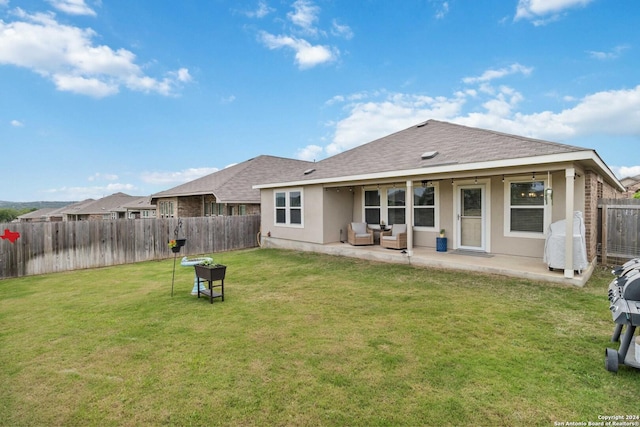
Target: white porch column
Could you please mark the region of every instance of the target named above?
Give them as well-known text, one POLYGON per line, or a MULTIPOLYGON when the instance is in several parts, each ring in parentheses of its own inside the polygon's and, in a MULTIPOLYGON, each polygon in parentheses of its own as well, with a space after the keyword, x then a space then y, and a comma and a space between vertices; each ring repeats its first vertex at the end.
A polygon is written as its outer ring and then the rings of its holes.
POLYGON ((566 197, 565 218, 566 222, 565 251, 565 261, 564 278, 574 278, 573 258, 574 250, 573 243, 574 204, 575 170, 574 168, 568 168, 565 170, 566 188, 566 197))
POLYGON ((406 185, 406 190, 405 211, 405 215, 407 227, 407 253, 410 258, 413 254, 413 226, 412 228, 413 220, 413 183, 411 180, 407 180, 406 185))

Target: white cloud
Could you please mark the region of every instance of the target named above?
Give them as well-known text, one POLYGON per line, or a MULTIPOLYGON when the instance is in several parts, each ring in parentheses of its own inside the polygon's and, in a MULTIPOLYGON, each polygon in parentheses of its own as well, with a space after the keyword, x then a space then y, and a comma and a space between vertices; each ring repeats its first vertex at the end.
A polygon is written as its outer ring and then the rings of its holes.
POLYGON ((168 172, 146 172, 141 175, 141 178, 143 182, 151 184, 159 184, 163 185, 172 184, 179 184, 191 181, 198 178, 211 174, 219 170, 218 168, 191 168, 180 171, 168 172))
POLYGON ((25 124, 21 121, 17 120, 13 120, 9 123, 11 123, 11 126, 16 127, 23 127, 24 125, 25 124))
POLYGON ((615 47, 611 50, 607 52, 599 51, 587 51, 587 52, 591 58, 599 60, 611 60, 620 57, 623 51, 630 47, 627 45, 621 45, 615 47))
MULTIPOLYGON (((287 19, 292 25, 283 35, 275 35, 266 31, 258 31, 258 41, 271 50, 286 48, 294 51, 295 62, 300 69, 307 69, 322 64, 337 61, 341 51, 335 46, 311 42, 309 39, 325 38, 329 37, 326 31, 318 28, 320 8, 310 0, 295 0, 292 5, 293 11, 287 13, 287 19)), ((353 32, 348 25, 339 23, 334 18, 330 32, 332 36, 338 37, 349 40, 353 37, 353 32)))
POLYGON ((502 86, 495 98, 486 101, 483 105, 489 115, 502 117, 509 116, 513 110, 523 98, 521 94, 506 86, 502 86))
POLYGON ((84 0, 47 0, 54 8, 65 13, 73 15, 81 15, 96 16, 96 12, 85 4, 84 0))
POLYGON ((118 192, 124 192, 128 194, 137 190, 134 184, 112 183, 105 186, 71 187, 62 187, 53 189, 45 190, 47 194, 51 195, 51 199, 56 200, 65 200, 74 201, 90 199, 99 199, 118 192))
POLYGON ((563 110, 559 112, 547 111, 526 114, 518 112, 513 113, 508 109, 501 110, 485 108, 484 112, 473 112, 466 115, 448 118, 451 121, 474 127, 487 128, 514 134, 555 141, 562 141, 573 138, 591 135, 623 135, 640 136, 640 123, 637 119, 640 114, 640 85, 635 88, 628 90, 616 90, 599 92, 585 96, 574 106, 563 110))
MULTIPOLYGON (((471 89, 455 92, 451 97, 434 97, 405 93, 391 93, 380 91, 374 94, 360 93, 352 101, 348 95, 338 95, 326 102, 327 106, 343 103, 347 117, 329 125, 334 129, 333 139, 324 148, 324 155, 333 155, 392 133, 428 119, 440 119, 465 125, 553 141, 565 141, 573 138, 599 135, 640 137, 640 85, 630 89, 610 90, 589 94, 574 102, 572 106, 557 112, 551 111, 523 113, 517 109, 525 99, 523 94, 508 86, 490 87, 481 79, 476 79, 480 84, 480 90, 471 89)), ((569 102, 571 97, 564 100, 569 102)))
POLYGON ((80 94, 89 95, 98 98, 109 96, 118 93, 119 87, 117 83, 106 81, 102 81, 97 78, 89 78, 78 76, 63 74, 54 74, 51 77, 58 90, 73 92, 80 94))
POLYGON ((334 61, 337 57, 337 52, 334 52, 330 47, 319 45, 312 45, 305 40, 289 36, 277 36, 264 32, 260 32, 260 39, 265 46, 272 50, 287 47, 295 51, 295 61, 298 65, 300 69, 310 68, 320 64, 334 61))
POLYGON ((89 28, 84 29, 59 23, 52 13, 29 14, 20 9, 16 9, 15 14, 18 19, 12 22, 0 21, 0 65, 4 64, 27 68, 52 81, 58 90, 67 91, 99 98, 116 94, 123 85, 131 90, 158 93, 164 95, 172 95, 181 83, 189 82, 192 78, 186 68, 169 73, 162 80, 147 76, 135 62, 136 58, 133 53, 125 49, 114 50, 108 46, 94 44, 92 40, 98 36, 96 32, 89 28))
POLYGON ((324 148, 327 155, 333 155, 368 142, 431 118, 447 119, 459 114, 465 102, 464 97, 453 96, 453 98, 435 97, 398 93, 377 92, 385 95, 381 101, 358 101, 348 105, 349 116, 335 124, 335 132, 333 141, 324 148))
POLYGON ((88 177, 88 181, 92 182, 95 181, 103 180, 110 181, 115 181, 119 179, 118 175, 112 174, 111 174, 96 173, 88 177))
POLYGON ((318 21, 318 15, 321 9, 308 0, 296 0, 293 4, 294 11, 287 14, 287 16, 292 23, 298 27, 305 33, 313 35, 317 35, 318 31, 314 24, 318 21))
POLYGON ((331 31, 332 35, 340 37, 342 37, 348 40, 352 39, 354 35, 353 32, 349 26, 340 24, 334 19, 332 22, 332 27, 331 31))
POLYGON ((558 19, 561 13, 569 9, 581 6, 585 6, 594 0, 519 0, 514 20, 525 19, 530 20, 536 25, 543 25, 547 23, 558 19))
POLYGON ((322 157, 323 157, 323 147, 316 145, 310 145, 298 150, 296 155, 296 159, 309 161, 314 161, 322 157))
POLYGON ((625 166, 612 166, 611 168, 613 173, 620 179, 628 177, 634 177, 640 175, 640 166, 633 166, 629 167, 625 166))
POLYGON ((221 98, 220 101, 221 104, 229 104, 233 103, 236 99, 236 96, 234 95, 229 95, 231 96, 221 98))
POLYGON ((490 69, 485 71, 482 75, 475 77, 465 77, 461 80, 467 84, 479 83, 488 82, 497 79, 502 78, 508 75, 516 74, 529 75, 533 70, 533 68, 524 66, 518 63, 514 63, 509 66, 498 69, 490 69))
POLYGON ((448 14, 449 10, 449 2, 447 1, 441 1, 443 2, 438 1, 438 6, 439 6, 436 11, 436 16, 435 14, 436 19, 442 19, 448 14))
POLYGON ((251 18, 256 18, 260 19, 265 17, 266 16, 270 13, 274 11, 274 9, 269 7, 266 1, 259 1, 257 6, 256 9, 246 12, 243 14, 251 18))

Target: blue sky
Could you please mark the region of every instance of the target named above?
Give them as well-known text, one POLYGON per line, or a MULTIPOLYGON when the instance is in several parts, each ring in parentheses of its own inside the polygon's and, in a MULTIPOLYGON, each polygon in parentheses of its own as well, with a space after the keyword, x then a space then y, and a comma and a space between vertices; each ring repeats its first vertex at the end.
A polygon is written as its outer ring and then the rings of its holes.
POLYGON ((0 149, 3 173, 0 200, 21 201, 99 198, 120 191, 133 195, 150 195, 261 154, 312 160, 318 160, 431 118, 595 149, 619 178, 640 174, 640 3, 636 0, 406 0, 394 2, 383 0, 129 0, 0 0, 0 149))

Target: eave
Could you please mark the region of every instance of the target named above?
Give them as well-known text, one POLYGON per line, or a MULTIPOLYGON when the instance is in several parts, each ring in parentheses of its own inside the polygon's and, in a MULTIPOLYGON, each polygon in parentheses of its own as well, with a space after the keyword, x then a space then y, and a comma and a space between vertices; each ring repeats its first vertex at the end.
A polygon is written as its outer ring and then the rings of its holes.
POLYGON ((328 185, 346 182, 361 182, 365 181, 397 179, 399 176, 408 178, 429 175, 443 175, 461 173, 468 175, 482 170, 495 170, 522 167, 532 168, 537 165, 545 165, 578 162, 592 162, 609 183, 616 187, 621 191, 626 191, 624 187, 594 150, 586 150, 574 152, 519 158, 474 163, 458 164, 451 164, 402 170, 398 170, 375 173, 302 180, 254 185, 253 189, 262 189, 311 185, 328 185))

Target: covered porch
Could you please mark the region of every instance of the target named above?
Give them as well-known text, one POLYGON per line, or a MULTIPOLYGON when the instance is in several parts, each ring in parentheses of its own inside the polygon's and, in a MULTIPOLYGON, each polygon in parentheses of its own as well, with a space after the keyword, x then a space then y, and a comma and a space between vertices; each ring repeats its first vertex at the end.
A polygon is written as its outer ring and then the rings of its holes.
POLYGON ((414 247, 412 256, 408 256, 408 251, 393 250, 376 245, 364 246, 353 246, 346 242, 342 243, 317 244, 270 238, 263 238, 263 247, 308 251, 370 260, 374 261, 403 264, 409 264, 422 267, 495 274, 524 279, 556 283, 581 287, 585 285, 593 272, 594 266, 592 262, 584 271, 569 278, 565 276, 564 271, 560 270, 550 271, 541 258, 496 254, 479 253, 470 251, 450 250, 446 252, 437 252, 435 248, 419 247, 414 247))

